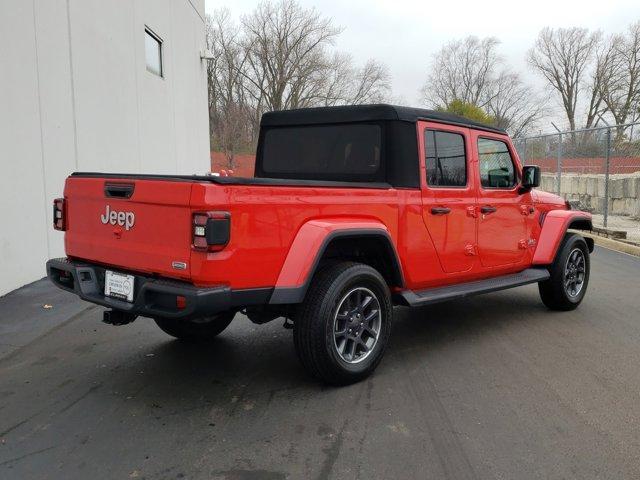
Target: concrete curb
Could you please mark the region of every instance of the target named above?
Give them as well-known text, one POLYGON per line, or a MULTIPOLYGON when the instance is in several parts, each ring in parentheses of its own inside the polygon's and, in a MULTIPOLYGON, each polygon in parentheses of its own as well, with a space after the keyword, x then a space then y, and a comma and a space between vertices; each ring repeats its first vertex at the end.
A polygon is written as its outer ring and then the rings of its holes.
POLYGON ((640 247, 632 244, 604 237, 591 233, 584 231, 574 231, 586 237, 592 238, 596 245, 604 247, 609 249, 636 256, 640 257, 640 247))

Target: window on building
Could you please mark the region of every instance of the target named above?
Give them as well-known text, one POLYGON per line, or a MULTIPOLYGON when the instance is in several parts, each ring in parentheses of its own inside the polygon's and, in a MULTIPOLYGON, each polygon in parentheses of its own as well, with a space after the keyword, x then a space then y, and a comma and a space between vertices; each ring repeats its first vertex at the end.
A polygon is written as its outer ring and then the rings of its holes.
POLYGON ((516 183, 516 177, 514 165, 506 143, 501 141, 482 138, 478 139, 479 166, 482 188, 512 188, 516 183))
POLYGON ((146 70, 161 77, 164 77, 162 57, 162 40, 147 27, 145 30, 145 50, 146 70))
POLYGON ((441 131, 425 130, 425 137, 427 184, 431 186, 454 187, 466 186, 467 181, 465 145, 463 135, 457 133, 453 133, 441 131))

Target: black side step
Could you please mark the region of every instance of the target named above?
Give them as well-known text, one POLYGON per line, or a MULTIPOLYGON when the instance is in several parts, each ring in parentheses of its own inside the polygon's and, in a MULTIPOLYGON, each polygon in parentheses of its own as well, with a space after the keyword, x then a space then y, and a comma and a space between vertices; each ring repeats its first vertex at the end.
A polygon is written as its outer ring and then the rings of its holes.
POLYGON ((548 270, 543 268, 530 268, 521 272, 492 278, 488 279, 443 287, 433 288, 415 292, 410 290, 404 290, 398 294, 403 302, 410 306, 418 306, 427 305, 450 300, 457 299, 479 294, 492 292, 547 280, 550 276, 548 270))

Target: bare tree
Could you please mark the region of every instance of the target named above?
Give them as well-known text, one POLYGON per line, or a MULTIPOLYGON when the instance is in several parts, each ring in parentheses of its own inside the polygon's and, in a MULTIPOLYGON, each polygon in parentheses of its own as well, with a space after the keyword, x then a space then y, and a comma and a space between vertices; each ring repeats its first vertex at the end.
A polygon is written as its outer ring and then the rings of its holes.
POLYGON ((389 97, 391 92, 390 77, 387 67, 383 64, 370 58, 365 64, 356 74, 354 78, 352 93, 347 102, 353 104, 361 104, 376 103, 384 101, 389 97))
POLYGON ((239 151, 251 149, 256 145, 261 115, 266 111, 329 105, 370 103, 383 101, 391 95, 390 77, 386 66, 370 58, 362 67, 357 67, 350 56, 331 50, 334 40, 341 30, 333 26, 330 19, 323 18, 315 9, 305 9, 293 0, 281 0, 276 3, 266 1, 258 5, 252 13, 241 18, 240 26, 234 23, 228 10, 217 10, 212 17, 207 18, 207 45, 213 54, 208 64, 210 132, 212 148, 223 151, 227 158, 227 168, 234 168, 234 155, 239 151))
POLYGON ((518 74, 506 71, 502 71, 497 77, 491 81, 487 88, 485 111, 495 119, 496 126, 507 130, 514 137, 522 136, 530 131, 545 113, 545 106, 546 102, 537 95, 530 86, 524 84, 518 74))
POLYGON ((602 50, 599 45, 596 49, 594 64, 591 68, 590 76, 585 88, 588 96, 588 106, 584 124, 585 128, 595 127, 601 116, 606 110, 606 106, 602 94, 604 86, 607 80, 605 75, 603 66, 604 62, 604 57, 602 54, 602 50))
POLYGON ((372 59, 368 60, 362 68, 357 68, 349 55, 337 53, 332 58, 329 69, 326 73, 322 87, 321 104, 327 106, 346 104, 367 104, 385 102, 391 95, 390 75, 386 66, 372 59))
POLYGON ((249 149, 252 144, 252 136, 250 119, 243 105, 235 103, 230 103, 216 120, 216 126, 214 130, 214 141, 213 145, 224 154, 226 162, 225 168, 233 169, 237 166, 235 160, 237 153, 245 149, 249 149))
POLYGON ((217 47, 220 35, 217 15, 224 16, 226 12, 217 10, 214 16, 206 16, 205 29, 207 48, 213 55, 207 62, 208 100, 209 124, 209 133, 210 139, 213 139, 213 129, 215 124, 214 120, 216 115, 217 107, 220 97, 220 93, 222 89, 220 79, 219 81, 223 52, 217 47))
POLYGON ((329 65, 325 53, 325 47, 332 45, 340 30, 332 25, 330 19, 324 18, 314 9, 305 9, 293 0, 282 0, 277 3, 266 1, 258 5, 254 12, 242 18, 241 22, 244 32, 243 42, 247 57, 247 68, 242 71, 254 99, 262 98, 264 108, 271 110, 279 110, 299 107, 312 103, 320 97, 318 84, 329 65))
POLYGON ((588 72, 593 63, 596 50, 600 41, 601 36, 600 32, 591 32, 583 28, 560 28, 556 30, 545 27, 540 33, 533 48, 528 52, 528 61, 531 66, 538 71, 559 94, 571 131, 576 129, 577 104, 581 90, 588 88, 590 100, 586 126, 590 127, 601 110, 599 75, 589 78, 588 72))
POLYGON ((521 135, 533 127, 543 113, 542 104, 531 88, 523 83, 519 75, 508 70, 497 50, 500 41, 492 37, 481 39, 471 36, 464 39, 450 42, 434 55, 427 81, 422 91, 423 99, 427 105, 444 110, 456 102, 478 107, 494 119, 497 126, 507 129, 514 135, 521 135))
POLYGON ((340 52, 335 52, 329 61, 329 67, 326 75, 324 79, 323 96, 321 106, 332 106, 344 103, 346 98, 350 97, 351 83, 351 77, 353 74, 352 59, 350 55, 340 52))
POLYGON ((246 55, 239 42, 237 29, 232 21, 228 9, 222 9, 215 12, 213 16, 207 18, 206 26, 207 40, 207 46, 213 55, 207 66, 209 97, 209 110, 211 143, 213 147, 222 151, 226 158, 227 168, 235 168, 235 154, 240 150, 245 149, 252 144, 254 135, 251 126, 252 110, 246 98, 246 93, 243 83, 242 69, 246 59, 246 55))
POLYGON ((470 36, 461 40, 457 40, 447 43, 434 57, 430 67, 430 73, 422 92, 425 102, 435 107, 445 107, 455 100, 475 105, 482 108, 486 100, 486 90, 501 60, 496 50, 499 42, 495 37, 480 39, 474 36, 470 36))
MULTIPOLYGON (((637 109, 640 102, 640 21, 630 26, 626 34, 612 36, 608 40, 601 55, 600 69, 603 80, 600 84, 603 101, 617 124, 621 125, 636 119, 638 114, 637 109)), ((623 136, 625 128, 620 128, 618 132, 618 137, 623 136)))

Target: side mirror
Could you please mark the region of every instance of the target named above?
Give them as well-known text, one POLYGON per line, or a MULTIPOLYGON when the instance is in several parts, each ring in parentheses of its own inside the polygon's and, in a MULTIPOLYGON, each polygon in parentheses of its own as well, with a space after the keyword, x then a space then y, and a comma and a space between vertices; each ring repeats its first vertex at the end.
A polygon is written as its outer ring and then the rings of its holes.
POLYGON ((539 166, 529 165, 523 167, 522 178, 521 191, 524 192, 530 191, 531 189, 539 186, 541 182, 541 171, 539 166))

